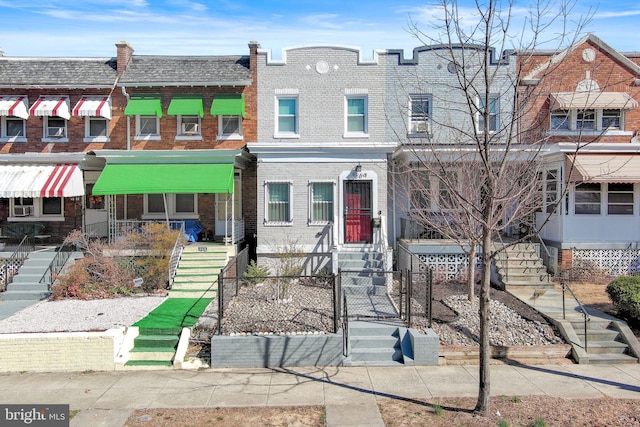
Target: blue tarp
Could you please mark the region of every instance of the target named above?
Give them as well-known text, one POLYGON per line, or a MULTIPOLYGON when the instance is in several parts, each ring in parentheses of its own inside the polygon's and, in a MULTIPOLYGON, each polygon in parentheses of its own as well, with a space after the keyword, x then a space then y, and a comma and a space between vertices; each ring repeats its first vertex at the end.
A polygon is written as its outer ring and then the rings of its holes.
POLYGON ((185 220, 185 238, 190 242, 198 242, 198 234, 205 230, 197 221, 193 220, 185 220))

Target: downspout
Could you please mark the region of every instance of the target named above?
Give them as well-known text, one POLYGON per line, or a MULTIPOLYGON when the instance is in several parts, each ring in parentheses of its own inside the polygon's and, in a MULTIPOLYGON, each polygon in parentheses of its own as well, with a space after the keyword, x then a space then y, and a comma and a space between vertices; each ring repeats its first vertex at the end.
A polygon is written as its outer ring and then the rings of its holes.
MULTIPOLYGON (((126 123, 127 133, 126 139, 127 143, 126 147, 126 151, 131 151, 131 143, 130 134, 131 124, 130 126, 131 117, 127 115, 127 119, 126 123)), ((124 194, 124 205, 123 207, 124 211, 124 218, 125 222, 128 218, 128 195, 124 194)), ((122 93, 126 98, 128 104, 130 100, 130 97, 123 85, 121 88, 122 93)), ((166 207, 165 210, 166 212, 166 207)))

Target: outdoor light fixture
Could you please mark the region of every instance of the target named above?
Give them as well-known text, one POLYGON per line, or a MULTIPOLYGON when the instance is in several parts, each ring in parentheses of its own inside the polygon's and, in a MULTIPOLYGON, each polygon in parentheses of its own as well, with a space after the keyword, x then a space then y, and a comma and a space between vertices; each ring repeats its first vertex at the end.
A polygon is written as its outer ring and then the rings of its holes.
POLYGON ((362 168, 360 164, 358 164, 355 168, 355 172, 357 173, 361 172, 361 170, 362 168))

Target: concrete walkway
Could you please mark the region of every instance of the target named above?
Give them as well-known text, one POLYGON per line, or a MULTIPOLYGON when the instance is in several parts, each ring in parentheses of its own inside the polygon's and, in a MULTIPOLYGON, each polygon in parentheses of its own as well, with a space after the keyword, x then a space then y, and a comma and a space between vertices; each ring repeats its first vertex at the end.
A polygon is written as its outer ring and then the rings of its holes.
MULTIPOLYGON (((281 369, 210 369, 198 371, 174 370, 121 371, 74 373, 0 373, 0 400, 5 404, 69 404, 71 409, 80 411, 71 421, 71 426, 123 426, 133 409, 160 408, 207 408, 224 407, 322 405, 326 407, 327 426, 383 426, 377 404, 379 399, 430 399, 440 397, 477 397, 478 366, 403 366, 398 367, 337 367, 281 369)), ((518 396, 539 395, 568 398, 593 398, 604 397, 640 399, 640 364, 602 365, 544 365, 500 364, 491 366, 492 395, 518 396)))

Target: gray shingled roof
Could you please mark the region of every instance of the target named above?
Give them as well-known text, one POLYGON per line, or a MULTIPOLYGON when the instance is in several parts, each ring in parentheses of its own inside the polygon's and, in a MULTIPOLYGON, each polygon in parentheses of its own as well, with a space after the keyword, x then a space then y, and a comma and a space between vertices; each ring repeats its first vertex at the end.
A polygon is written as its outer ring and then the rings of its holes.
POLYGON ((247 85, 251 83, 251 73, 249 69, 249 56, 156 56, 134 55, 120 81, 122 86, 150 85, 159 84, 171 86, 189 83, 204 85, 247 85))
POLYGON ((60 87, 84 87, 95 86, 110 87, 114 84, 116 77, 115 58, 32 58, 10 57, 0 57, 0 86, 5 88, 25 86, 60 87))

